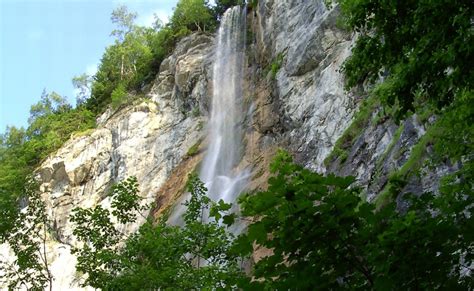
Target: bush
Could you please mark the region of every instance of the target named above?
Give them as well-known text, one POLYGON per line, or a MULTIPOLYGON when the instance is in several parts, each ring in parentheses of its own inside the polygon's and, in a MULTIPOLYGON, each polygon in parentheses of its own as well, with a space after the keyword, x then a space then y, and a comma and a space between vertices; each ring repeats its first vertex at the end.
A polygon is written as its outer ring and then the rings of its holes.
POLYGON ((350 177, 322 176, 294 164, 287 153, 281 151, 271 166, 271 172, 275 175, 269 179, 268 190, 245 196, 240 201, 244 218, 253 221, 248 228, 248 232, 237 239, 235 249, 243 255, 262 248, 271 250, 270 254, 255 263, 251 276, 253 280, 242 286, 243 289, 263 290, 313 290, 325 289, 397 290, 442 289, 449 290, 472 289, 474 283, 469 276, 473 265, 473 224, 474 196, 469 184, 461 183, 455 177, 446 180, 441 189, 441 195, 436 197, 429 193, 417 193, 403 197, 410 204, 405 214, 395 210, 395 201, 376 211, 373 205, 361 199, 361 190, 351 183, 355 180, 350 177))
POLYGON ((111 95, 111 99, 112 101, 111 103, 113 108, 116 109, 122 105, 123 104, 127 102, 127 93, 123 84, 119 84, 113 91, 111 95))
POLYGON ((184 31, 183 29, 190 32, 193 31, 210 31, 216 28, 216 23, 214 17, 213 19, 212 11, 205 0, 180 0, 177 5, 172 16, 170 21, 171 27, 175 33, 184 31))
POLYGON ((350 56, 344 65, 348 88, 367 80, 374 83, 383 75, 387 78, 378 90, 378 95, 385 105, 400 104, 399 118, 409 110, 415 110, 416 103, 422 106, 428 102, 437 107, 441 108, 451 103, 460 91, 471 88, 474 75, 471 64, 473 57, 472 45, 474 36, 472 32, 472 18, 474 7, 470 0, 458 0, 394 2, 387 0, 338 0, 343 14, 343 21, 347 27, 360 34, 350 56))
POLYGON ((224 214, 232 207, 222 201, 214 203, 206 195, 207 191, 202 183, 195 176, 191 176, 187 186, 191 196, 186 204, 187 210, 183 215, 184 223, 182 227, 168 225, 164 216, 155 224, 151 219, 146 221, 137 232, 125 238, 112 222, 112 216, 122 224, 134 222, 145 209, 140 202, 136 178, 130 178, 116 185, 112 191, 112 212, 97 205, 94 209, 75 209, 71 220, 76 224, 73 233, 84 246, 73 248, 78 256, 77 270, 88 275, 83 285, 108 290, 135 290, 139 289, 154 290, 160 289, 181 290, 203 290, 224 289, 234 286, 243 275, 239 267, 237 257, 229 251, 233 236, 226 232, 225 224, 233 222, 233 215, 224 214), (203 213, 208 211, 211 215, 210 221, 204 222, 203 213))

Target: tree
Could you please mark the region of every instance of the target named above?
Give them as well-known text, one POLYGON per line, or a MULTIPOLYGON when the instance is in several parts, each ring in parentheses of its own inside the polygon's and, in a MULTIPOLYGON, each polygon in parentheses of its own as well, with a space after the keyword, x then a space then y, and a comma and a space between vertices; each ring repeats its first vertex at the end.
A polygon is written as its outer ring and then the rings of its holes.
POLYGON ((147 71, 149 71, 149 65, 151 62, 151 51, 147 42, 146 29, 139 27, 134 24, 137 14, 129 12, 126 6, 121 6, 112 12, 111 21, 118 26, 112 31, 111 35, 116 36, 117 38, 114 48, 117 50, 117 54, 120 59, 120 61, 116 59, 113 61, 120 63, 120 81, 128 81, 135 77, 134 83, 140 82, 136 79, 144 79, 146 74, 138 74, 143 71, 142 66, 147 71))
POLYGON ((0 277, 0 283, 4 286, 8 286, 9 290, 24 288, 31 290, 43 290, 47 287, 52 290, 53 277, 49 268, 47 245, 51 224, 47 216, 46 210, 39 191, 38 186, 34 180, 29 178, 25 186, 24 198, 27 198, 27 206, 17 215, 12 228, 2 240, 3 243, 7 243, 14 255, 14 258, 0 258, 0 267, 3 273, 0 277))
POLYGON ((239 287, 246 288, 277 290, 354 289, 372 290, 471 289, 474 283, 468 275, 473 271, 474 247, 472 234, 474 230, 473 216, 474 204, 472 189, 453 179, 442 187, 442 195, 436 197, 428 192, 421 196, 407 195, 403 198, 411 202, 406 213, 397 212, 394 201, 377 212, 373 205, 361 199, 361 190, 352 185, 353 178, 344 178, 331 175, 325 177, 292 163, 291 156, 281 151, 271 166, 271 170, 275 175, 269 179, 268 190, 245 196, 241 199, 242 214, 254 221, 248 226, 248 232, 237 239, 235 247, 243 255, 251 253, 255 248, 268 248, 271 254, 256 262, 252 271, 253 281, 239 287))
POLYGON ((88 75, 85 73, 81 74, 81 75, 73 77, 72 82, 74 89, 75 87, 76 93, 76 106, 80 106, 85 103, 88 98, 90 97, 91 91, 91 87, 92 77, 88 75))
POLYGON ((54 92, 48 93, 44 90, 40 101, 31 107, 28 127, 26 130, 22 128, 8 127, 6 132, 0 137, 0 213, 3 217, 0 221, 0 239, 4 240, 15 226, 20 207, 25 197, 25 188, 28 183, 28 177, 32 176, 34 171, 42 160, 68 140, 73 132, 86 130, 95 126, 95 116, 84 107, 74 109, 67 103, 65 98, 54 92))
POLYGON ((118 42, 123 42, 126 35, 130 33, 134 30, 135 26, 134 22, 137 16, 136 13, 129 12, 127 6, 122 5, 112 11, 111 19, 112 23, 116 24, 117 28, 112 31, 110 35, 117 37, 118 42))
POLYGON ((187 210, 184 216, 184 227, 166 225, 166 217, 162 217, 156 224, 150 218, 134 233, 129 236, 120 232, 120 226, 135 222, 138 214, 145 210, 139 200, 137 179, 132 177, 113 187, 111 210, 98 206, 92 209, 76 209, 71 219, 76 225, 73 233, 83 245, 73 249, 78 257, 77 270, 88 275, 83 284, 106 290, 165 289, 200 289, 231 288, 243 275, 238 264, 238 258, 229 253, 232 237, 219 222, 220 217, 230 223, 232 214, 221 214, 230 209, 230 205, 221 202, 214 205, 205 195, 206 191, 202 183, 195 177, 191 177, 189 183, 190 199, 187 203, 187 210), (202 222, 202 214, 208 209, 216 219, 207 223, 202 222), (112 216, 119 224, 112 224, 112 216))
POLYGON ((114 44, 106 48, 91 86, 91 97, 86 103, 86 107, 97 114, 101 113, 112 101, 112 94, 120 85, 127 91, 132 90, 140 91, 145 83, 149 81, 154 75, 156 67, 150 42, 152 30, 147 28, 137 26, 133 22, 136 17, 136 13, 130 13, 125 6, 121 6, 112 13, 112 21, 118 26, 111 34, 117 37, 114 44))
POLYGON ((352 87, 366 80, 372 83, 377 82, 383 76, 385 80, 375 89, 375 93, 388 106, 396 105, 400 107, 396 114, 398 118, 408 111, 412 111, 430 105, 441 108, 451 103, 461 91, 472 88, 474 76, 471 66, 473 59, 473 47, 472 21, 474 6, 470 0, 413 1, 366 0, 336 0, 340 4, 343 16, 342 23, 359 34, 351 55, 345 63, 344 70, 347 77, 347 86, 352 87))
POLYGON ((160 65, 164 58, 171 53, 178 40, 194 31, 209 31, 216 28, 216 21, 213 16, 213 11, 209 6, 207 0, 180 0, 177 5, 169 23, 164 25, 157 19, 152 28, 139 27, 133 23, 137 15, 128 11, 126 7, 122 6, 113 11, 111 19, 116 26, 111 35, 116 37, 115 43, 106 48, 91 86, 91 96, 86 103, 87 108, 97 114, 101 114, 112 101, 111 94, 121 83, 126 91, 139 92, 143 89, 145 84, 149 83, 159 70, 160 65))
POLYGON ((53 113, 58 113, 66 111, 72 108, 68 103, 66 99, 54 91, 48 94, 44 88, 41 96, 41 100, 35 104, 31 106, 30 111, 30 116, 28 120, 30 125, 34 123, 38 118, 43 117, 49 115, 53 113))
POLYGON ((18 213, 18 204, 20 196, 23 194, 24 184, 26 183, 28 171, 28 161, 23 146, 28 138, 23 128, 7 127, 6 132, 1 136, 0 153, 0 213, 2 218, 0 221, 0 241, 3 242, 15 225, 15 220, 18 213))
POLYGON ((126 102, 127 98, 127 93, 123 84, 119 84, 114 90, 111 95, 111 104, 114 109, 118 108, 119 107, 126 102))
POLYGON ((208 29, 213 27, 215 24, 212 15, 211 10, 206 0, 180 0, 177 5, 171 18, 171 23, 175 33, 182 34, 187 34, 191 31, 206 31, 206 25, 208 29))

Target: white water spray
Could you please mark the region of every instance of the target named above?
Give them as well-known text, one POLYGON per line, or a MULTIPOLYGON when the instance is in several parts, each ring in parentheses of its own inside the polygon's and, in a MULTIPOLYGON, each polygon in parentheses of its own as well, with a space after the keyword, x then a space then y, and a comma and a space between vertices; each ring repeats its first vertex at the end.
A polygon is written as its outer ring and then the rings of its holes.
MULTIPOLYGON (((233 203, 246 185, 249 174, 249 170, 240 170, 236 168, 241 160, 243 151, 242 139, 243 135, 242 122, 244 118, 242 93, 243 81, 244 54, 246 38, 246 9, 239 6, 227 10, 222 18, 216 39, 216 46, 213 70, 213 91, 212 104, 208 126, 208 138, 209 144, 200 172, 200 177, 208 190, 208 197, 217 202, 221 199, 228 203, 233 203)), ((168 221, 172 225, 182 225, 182 215, 186 210, 182 203, 190 197, 186 195, 176 206, 168 221)), ((238 227, 234 226, 236 232, 238 227)))
POLYGON ((242 122, 244 117, 242 92, 246 25, 246 18, 245 9, 237 6, 226 11, 222 18, 217 37, 217 42, 213 72, 213 94, 209 125, 209 146, 201 170, 200 177, 208 189, 208 196, 215 201, 222 199, 226 202, 233 202, 246 185, 248 176, 248 171, 240 171, 235 168, 241 160, 243 150, 242 139, 243 135, 242 122))

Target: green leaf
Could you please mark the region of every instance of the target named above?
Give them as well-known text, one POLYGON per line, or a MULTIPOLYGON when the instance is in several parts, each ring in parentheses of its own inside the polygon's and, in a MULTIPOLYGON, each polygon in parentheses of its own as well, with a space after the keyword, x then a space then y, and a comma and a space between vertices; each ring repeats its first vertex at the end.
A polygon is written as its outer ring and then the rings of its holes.
POLYGON ((223 223, 228 226, 230 226, 235 223, 236 215, 233 213, 228 215, 223 216, 223 223))

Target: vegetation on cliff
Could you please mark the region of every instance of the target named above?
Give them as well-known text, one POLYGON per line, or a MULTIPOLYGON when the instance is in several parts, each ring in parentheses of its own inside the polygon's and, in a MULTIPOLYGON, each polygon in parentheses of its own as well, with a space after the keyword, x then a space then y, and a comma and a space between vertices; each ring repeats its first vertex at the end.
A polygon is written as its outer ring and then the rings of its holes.
POLYGON ((474 91, 472 85, 474 74, 471 64, 473 60, 473 47, 472 18, 474 14, 474 7, 470 1, 421 1, 399 2, 380 0, 338 0, 329 2, 339 3, 342 14, 340 21, 342 25, 358 34, 352 54, 345 62, 343 69, 349 89, 364 83, 371 87, 367 104, 362 106, 353 123, 337 142, 333 152, 326 161, 327 164, 339 157, 339 162, 344 162, 347 157, 347 150, 362 131, 363 124, 367 124, 371 116, 368 112, 372 111, 378 102, 383 106, 381 113, 397 122, 412 114, 422 115, 427 131, 414 148, 410 157, 401 169, 391 174, 385 193, 391 192, 390 198, 398 196, 410 175, 419 174, 421 168, 426 165, 435 166, 447 161, 451 164, 459 164, 461 182, 473 188, 472 181, 461 176, 468 175, 473 168, 474 136, 474 91))
POLYGON ((135 222, 138 214, 146 208, 140 204, 136 179, 131 178, 116 185, 112 193, 112 212, 97 205, 94 209, 76 209, 71 220, 76 224, 74 234, 83 245, 73 249, 78 257, 77 270, 88 275, 82 285, 108 290, 168 289, 175 290, 203 289, 207 290, 229 288, 245 276, 239 265, 239 257, 230 253, 233 235, 228 232, 226 225, 232 224, 234 215, 228 213, 231 206, 221 201, 215 203, 206 196, 207 190, 197 176, 190 176, 187 187, 191 197, 186 204, 188 210, 183 214, 184 226, 168 226, 166 216, 161 217, 157 223, 152 217, 143 217, 147 220, 137 231, 126 238, 111 220, 113 216, 122 225, 135 222), (209 220, 203 217, 204 213, 209 213, 209 220))
MULTIPOLYGON (((338 0, 343 16, 341 23, 359 35, 351 56, 344 65, 348 89, 365 82, 373 86, 369 105, 362 110, 354 124, 338 143, 334 155, 344 156, 342 148, 349 146, 366 124, 374 106, 382 105, 390 118, 398 121, 410 114, 429 112, 431 119, 427 124, 427 131, 404 166, 391 175, 386 191, 389 199, 377 207, 361 198, 362 192, 350 177, 323 176, 294 164, 287 153, 280 152, 272 164, 268 190, 241 197, 242 218, 230 213, 231 206, 222 202, 212 202, 205 195, 206 189, 195 177, 190 180, 191 197, 182 227, 167 225, 164 217, 156 223, 148 217, 138 231, 126 238, 112 221, 125 225, 136 221, 138 213, 144 210, 137 196, 138 186, 133 178, 116 185, 111 194, 112 208, 77 209, 72 219, 76 224, 74 234, 82 244, 73 249, 78 257, 77 271, 88 274, 83 284, 107 290, 158 289, 227 289, 239 287, 245 289, 353 289, 385 290, 406 289, 473 289, 472 273, 474 256, 473 185, 474 108, 472 60, 472 30, 473 6, 470 1, 432 1, 338 0), (421 161, 430 161, 429 165, 456 163, 458 168, 443 179, 438 193, 400 193, 409 176, 419 174, 419 169, 427 164, 421 161), (256 249, 269 249, 270 254, 255 262, 246 277, 240 264, 241 259, 249 257, 256 249), (233 224, 235 219, 249 220, 248 232, 236 237, 227 232, 227 225, 233 224), (396 198, 408 201, 407 209, 397 209, 396 198), (205 212, 210 214, 209 222, 202 219, 205 212)), ((81 91, 76 109, 55 93, 44 93, 40 102, 32 107, 28 130, 10 127, 0 139, 0 240, 14 246, 17 267, 3 275, 13 289, 23 285, 41 289, 52 282, 44 247, 46 235, 52 235, 37 188, 32 189, 31 175, 40 162, 64 143, 72 133, 93 127, 96 117, 110 105, 118 107, 143 90, 156 74, 162 61, 172 51, 178 39, 194 31, 213 31, 224 8, 241 1, 218 1, 214 9, 203 0, 181 0, 168 24, 156 23, 152 29, 134 25, 135 15, 122 6, 113 13, 115 43, 107 48, 96 75, 75 77, 74 82, 81 91), (26 212, 17 211, 27 204, 26 212)), ((272 71, 278 71, 281 61, 277 60, 272 71)))
POLYGON ((316 289, 333 290, 338 289, 361 290, 436 290, 472 289, 473 285, 470 275, 472 268, 474 218, 471 214, 474 209, 472 190, 457 181, 454 176, 447 178, 437 196, 430 193, 407 194, 403 198, 410 202, 408 209, 402 213, 396 209, 396 202, 392 201, 377 212, 374 205, 362 199, 361 189, 353 184, 354 179, 350 177, 343 178, 332 175, 322 176, 293 163, 291 158, 286 152, 280 152, 270 167, 274 176, 269 179, 268 189, 253 195, 247 195, 241 198, 242 215, 252 220, 246 233, 237 239, 235 247, 248 255, 256 248, 264 248, 272 250, 271 254, 256 262, 252 271, 253 280, 248 287, 257 290, 309 290, 316 289))
POLYGON ((188 181, 189 198, 183 226, 168 226, 165 215, 156 222, 150 217, 142 217, 146 220, 136 233, 126 236, 119 230, 133 221, 147 208, 141 204, 136 179, 130 178, 116 185, 111 192, 111 210, 99 206, 89 209, 76 209, 71 219, 75 224, 74 234, 80 243, 74 250, 78 258, 77 271, 87 274, 82 284, 106 290, 167 289, 231 289, 256 290, 361 289, 365 290, 470 289, 474 287, 471 277, 474 224, 472 213, 474 206, 473 196, 465 196, 468 190, 452 176, 445 180, 438 196, 428 193, 418 196, 408 194, 403 198, 410 202, 406 212, 397 211, 394 200, 378 211, 374 205, 361 198, 361 189, 353 184, 353 177, 322 176, 295 164, 288 153, 280 151, 272 163, 268 189, 241 197, 242 218, 230 212, 232 206, 221 201, 216 203, 206 197, 207 189, 194 175, 188 181), (249 224, 246 232, 236 237, 226 229, 239 220, 244 220, 249 224), (245 272, 243 262, 250 259, 253 252, 265 253, 245 272))
POLYGON ((0 212, 2 216, 0 223, 0 239, 5 239, 14 225, 14 221, 21 203, 27 200, 27 190, 28 181, 36 167, 52 152, 58 149, 75 132, 79 132, 91 128, 95 125, 95 115, 83 106, 79 106, 75 108, 68 104, 64 98, 54 92, 50 93, 43 92, 40 101, 31 107, 30 111, 29 126, 26 130, 22 128, 9 127, 4 135, 0 136, 0 212))

